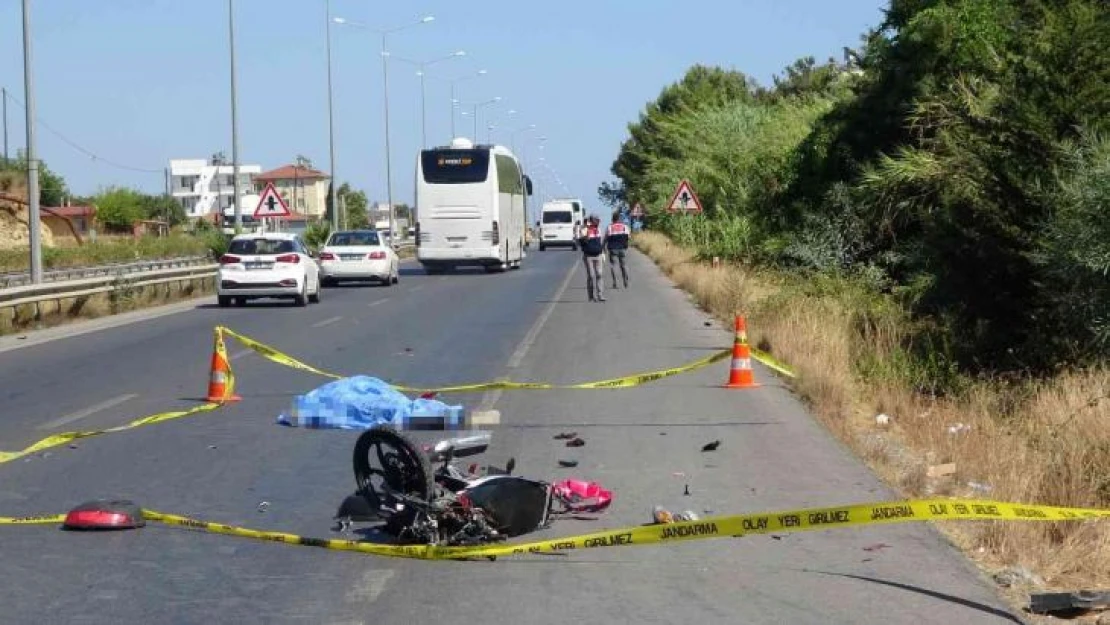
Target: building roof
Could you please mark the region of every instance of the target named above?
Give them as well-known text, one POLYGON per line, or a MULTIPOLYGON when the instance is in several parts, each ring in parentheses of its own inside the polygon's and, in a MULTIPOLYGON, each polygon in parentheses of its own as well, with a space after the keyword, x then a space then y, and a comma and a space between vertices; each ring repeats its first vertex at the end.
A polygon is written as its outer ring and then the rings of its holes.
POLYGON ((85 217, 95 215, 96 211, 95 207, 87 206, 44 207, 41 209, 48 215, 55 215, 63 217, 85 217))
POLYGON ((270 181, 300 179, 323 179, 325 180, 331 178, 325 173, 311 168, 295 165, 286 165, 276 169, 256 175, 254 180, 261 181, 270 181))

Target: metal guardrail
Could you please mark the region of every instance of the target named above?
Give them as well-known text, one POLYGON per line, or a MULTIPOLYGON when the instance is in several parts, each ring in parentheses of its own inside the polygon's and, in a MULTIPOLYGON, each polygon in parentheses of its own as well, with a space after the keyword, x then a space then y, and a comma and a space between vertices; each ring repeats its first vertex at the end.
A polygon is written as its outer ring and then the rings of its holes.
POLYGON ((139 272, 107 275, 71 280, 50 282, 34 285, 27 285, 4 289, 0 289, 0 309, 68 298, 82 297, 127 288, 136 288, 178 281, 214 277, 219 266, 216 262, 207 264, 154 270, 139 272))
MULTIPOLYGON (((186 267, 200 265, 211 260, 206 256, 189 256, 167 259, 142 261, 126 263, 112 263, 100 265, 57 269, 44 272, 43 277, 44 282, 56 282, 74 280, 109 275, 123 275, 141 273, 161 269, 186 267)), ((9 272, 0 274, 0 289, 7 289, 31 284, 30 272, 9 272)))

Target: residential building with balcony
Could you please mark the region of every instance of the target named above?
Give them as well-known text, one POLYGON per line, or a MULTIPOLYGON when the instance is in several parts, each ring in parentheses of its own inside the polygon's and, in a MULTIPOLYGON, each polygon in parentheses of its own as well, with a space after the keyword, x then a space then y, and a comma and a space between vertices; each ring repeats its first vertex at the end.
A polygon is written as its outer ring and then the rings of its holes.
MULTIPOLYGON (((183 207, 190 219, 210 215, 219 215, 228 208, 234 208, 234 166, 228 164, 216 165, 205 159, 179 159, 170 161, 170 193, 183 207)), ((261 171, 261 166, 241 164, 239 168, 240 194, 245 195, 251 193, 254 187, 254 180, 261 171)), ((254 206, 243 205, 243 211, 254 211, 254 206)))

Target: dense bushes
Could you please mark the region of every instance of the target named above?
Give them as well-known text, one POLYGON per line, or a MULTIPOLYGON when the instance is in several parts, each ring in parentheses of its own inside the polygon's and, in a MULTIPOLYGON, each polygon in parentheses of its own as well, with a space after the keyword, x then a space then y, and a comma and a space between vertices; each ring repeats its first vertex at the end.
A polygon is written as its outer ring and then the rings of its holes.
POLYGON ((648 224, 705 254, 817 273, 860 276, 875 288, 893 294, 940 335, 964 370, 1048 371, 1059 365, 1102 360, 1110 352, 1110 93, 1110 8, 1101 0, 892 0, 884 22, 863 37, 862 48, 820 65, 808 58, 793 65, 769 88, 760 88, 742 74, 698 66, 662 93, 629 128, 629 136, 612 168, 618 184, 604 186, 601 194, 615 204, 640 202, 649 209, 648 224), (660 211, 679 179, 690 178, 707 212, 699 217, 668 216, 660 211))

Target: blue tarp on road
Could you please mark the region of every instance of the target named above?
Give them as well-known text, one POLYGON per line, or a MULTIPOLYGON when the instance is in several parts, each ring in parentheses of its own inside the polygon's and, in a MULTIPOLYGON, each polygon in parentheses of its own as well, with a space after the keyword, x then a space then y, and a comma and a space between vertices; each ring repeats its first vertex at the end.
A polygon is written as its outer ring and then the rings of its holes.
POLYGON ((436 417, 443 419, 445 429, 462 429, 465 411, 461 405, 451 405, 432 399, 411 399, 380 379, 368 376, 355 376, 334 381, 295 398, 290 414, 279 415, 277 422, 282 425, 315 429, 353 429, 364 430, 380 424, 390 425, 402 430, 408 429, 413 418, 425 418, 436 417))

